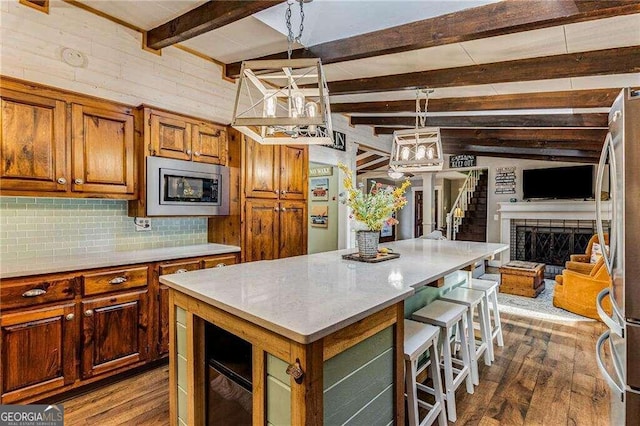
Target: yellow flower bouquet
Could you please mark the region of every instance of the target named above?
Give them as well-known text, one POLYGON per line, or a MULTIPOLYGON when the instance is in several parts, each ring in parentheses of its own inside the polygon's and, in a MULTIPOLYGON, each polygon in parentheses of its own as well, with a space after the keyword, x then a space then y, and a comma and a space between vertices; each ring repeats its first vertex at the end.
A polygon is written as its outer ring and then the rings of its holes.
POLYGON ((390 185, 384 185, 381 183, 374 183, 368 192, 360 190, 363 188, 356 188, 354 184, 352 171, 344 164, 341 163, 337 166, 345 173, 344 184, 346 191, 344 201, 352 210, 351 218, 355 220, 354 228, 357 230, 363 230, 380 231, 385 224, 394 225, 399 222, 391 215, 406 205, 407 200, 404 195, 410 184, 409 180, 405 180, 400 187, 394 187, 390 185))

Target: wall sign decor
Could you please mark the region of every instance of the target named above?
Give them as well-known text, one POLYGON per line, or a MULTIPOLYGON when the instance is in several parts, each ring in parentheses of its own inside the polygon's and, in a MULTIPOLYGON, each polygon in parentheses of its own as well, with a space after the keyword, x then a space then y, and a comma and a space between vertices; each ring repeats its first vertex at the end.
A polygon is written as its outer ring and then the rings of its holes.
POLYGON ((495 186, 495 194, 516 194, 516 182, 515 167, 501 167, 496 169, 495 186))
POLYGON ((329 166, 325 167, 315 168, 309 170, 309 177, 328 176, 332 176, 333 172, 333 167, 329 166))
POLYGON ((314 205, 311 209, 311 227, 328 228, 328 205, 320 205, 316 206, 314 205))
POLYGON ((328 144, 324 146, 330 147, 334 149, 342 151, 346 151, 346 134, 341 132, 335 131, 333 131, 333 144, 328 144))
POLYGON ((449 168, 456 168, 475 167, 477 164, 475 155, 453 155, 449 157, 449 168))
POLYGON ((314 178, 310 180, 310 190, 311 194, 310 199, 312 201, 328 201, 329 183, 328 178, 314 178))

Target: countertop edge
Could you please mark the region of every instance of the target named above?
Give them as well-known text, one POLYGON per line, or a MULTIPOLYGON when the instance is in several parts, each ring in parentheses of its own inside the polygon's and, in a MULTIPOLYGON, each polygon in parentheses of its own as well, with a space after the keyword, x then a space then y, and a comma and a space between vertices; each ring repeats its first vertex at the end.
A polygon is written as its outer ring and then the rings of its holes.
MULTIPOLYGON (((211 256, 221 254, 237 253, 241 251, 240 247, 220 244, 203 244, 157 249, 150 249, 90 254, 86 261, 61 262, 31 270, 9 271, 0 270, 0 280, 61 273, 70 273, 77 271, 92 269, 125 266, 138 264, 203 256, 211 256), (183 252, 190 249, 194 251, 187 253, 183 252)), ((23 259, 9 260, 6 262, 34 262, 51 261, 51 258, 25 258, 23 259)))
POLYGON ((336 331, 340 330, 388 307, 397 304, 416 292, 412 289, 407 289, 398 295, 348 318, 331 325, 315 331, 309 334, 303 334, 281 325, 272 322, 221 302, 215 299, 210 298, 175 283, 161 276, 159 281, 172 289, 180 292, 200 301, 266 329, 279 335, 290 339, 301 344, 308 344, 325 337, 336 331))

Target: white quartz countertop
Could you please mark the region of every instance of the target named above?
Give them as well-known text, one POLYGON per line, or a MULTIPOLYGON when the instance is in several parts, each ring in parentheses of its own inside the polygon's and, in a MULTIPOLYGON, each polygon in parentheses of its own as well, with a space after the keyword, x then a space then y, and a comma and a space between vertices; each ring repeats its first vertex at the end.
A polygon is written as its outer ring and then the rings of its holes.
POLYGON ((187 246, 116 252, 80 254, 33 258, 27 258, 6 260, 0 259, 0 279, 8 278, 79 270, 169 260, 183 258, 239 252, 241 247, 219 244, 200 244, 187 246))
POLYGON ((400 254, 400 258, 373 264, 344 260, 340 255, 355 252, 351 249, 274 260, 254 262, 219 268, 162 276, 161 282, 181 292, 303 344, 310 343, 360 320, 413 294, 416 289, 475 262, 496 254, 508 248, 506 244, 417 239, 381 244, 400 254))

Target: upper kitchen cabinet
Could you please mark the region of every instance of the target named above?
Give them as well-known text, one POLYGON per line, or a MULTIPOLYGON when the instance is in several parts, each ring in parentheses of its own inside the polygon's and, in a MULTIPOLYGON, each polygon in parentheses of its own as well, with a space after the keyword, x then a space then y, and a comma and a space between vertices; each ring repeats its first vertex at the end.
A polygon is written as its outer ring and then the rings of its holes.
POLYGON ((73 178, 72 185, 73 191, 95 193, 134 194, 134 120, 132 115, 126 111, 107 110, 72 104, 72 149, 73 178))
POLYGON ((263 198, 287 200, 306 200, 307 187, 308 151, 306 146, 280 145, 263 145, 245 137, 245 198, 263 198))
POLYGON ((66 167, 66 117, 64 101, 3 89, 1 96, 1 157, 2 171, 0 182, 2 191, 25 191, 63 192, 68 189, 68 175, 66 167))
POLYGON ((145 127, 144 132, 148 155, 205 163, 226 165, 227 140, 225 127, 184 116, 143 106, 145 127))
POLYGON ((135 171, 134 116, 130 107, 112 102, 8 78, 2 77, 0 81, 1 94, 1 120, 0 161, 1 165, 0 186, 4 195, 113 198, 136 199, 135 171))

